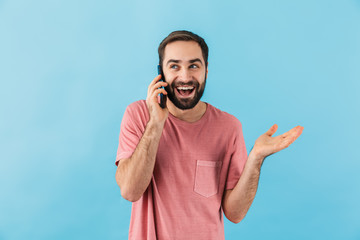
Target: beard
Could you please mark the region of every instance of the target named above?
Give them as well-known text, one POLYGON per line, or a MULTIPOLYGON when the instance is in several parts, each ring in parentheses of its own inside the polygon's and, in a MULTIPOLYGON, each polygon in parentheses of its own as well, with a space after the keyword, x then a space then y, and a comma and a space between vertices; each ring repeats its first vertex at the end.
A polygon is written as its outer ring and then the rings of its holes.
POLYGON ((205 88, 206 82, 206 73, 204 82, 200 85, 198 81, 193 80, 186 83, 181 82, 173 81, 171 85, 166 86, 165 89, 167 93, 167 96, 172 103, 178 108, 182 110, 185 110, 194 108, 200 100, 203 94, 205 88), (194 96, 191 98, 178 98, 175 92, 176 91, 177 91, 176 87, 183 86, 187 85, 185 86, 191 86, 195 88, 193 91, 195 91, 194 96))

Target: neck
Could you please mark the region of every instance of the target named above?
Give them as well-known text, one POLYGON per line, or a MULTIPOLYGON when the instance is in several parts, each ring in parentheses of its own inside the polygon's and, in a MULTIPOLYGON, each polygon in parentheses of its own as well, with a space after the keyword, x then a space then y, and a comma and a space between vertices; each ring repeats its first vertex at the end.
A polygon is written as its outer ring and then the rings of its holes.
POLYGON ((167 107, 170 113, 177 118, 184 121, 189 122, 195 122, 201 119, 201 117, 205 114, 207 107, 206 103, 199 101, 195 107, 191 109, 184 110, 177 108, 168 98, 167 100, 167 107))

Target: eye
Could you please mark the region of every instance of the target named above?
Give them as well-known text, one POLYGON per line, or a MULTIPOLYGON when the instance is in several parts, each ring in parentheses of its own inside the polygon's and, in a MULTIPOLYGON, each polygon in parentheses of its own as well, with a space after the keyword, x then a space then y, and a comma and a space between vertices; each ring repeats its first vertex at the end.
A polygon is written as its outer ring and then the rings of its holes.
POLYGON ((194 69, 198 68, 199 67, 195 64, 193 64, 188 67, 194 69))
POLYGON ((178 66, 174 64, 175 65, 171 65, 170 68, 173 69, 178 69, 178 66))

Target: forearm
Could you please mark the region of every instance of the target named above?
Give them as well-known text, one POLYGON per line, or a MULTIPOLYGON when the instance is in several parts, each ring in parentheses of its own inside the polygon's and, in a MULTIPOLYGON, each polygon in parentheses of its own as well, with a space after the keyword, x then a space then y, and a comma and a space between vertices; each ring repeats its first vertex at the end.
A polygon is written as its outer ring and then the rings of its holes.
POLYGON ((263 134, 255 141, 255 145, 250 153, 242 174, 234 189, 225 191, 222 204, 226 217, 231 221, 237 223, 241 221, 245 216, 253 201, 257 190, 261 166, 265 157, 270 156, 270 155, 288 147, 292 143, 300 136, 304 127, 298 126, 283 134, 275 137, 271 137, 277 131, 277 126, 275 123, 267 132, 263 134))
POLYGON ((236 223, 240 222, 244 218, 252 203, 254 199, 257 190, 259 179, 261 166, 263 159, 255 156, 256 154, 250 153, 241 176, 238 182, 234 188, 224 197, 224 202, 223 206, 226 217, 232 221, 236 223))
POLYGON ((143 194, 147 188, 150 182, 152 177, 155 164, 156 155, 158 147, 164 124, 160 123, 156 123, 149 121, 144 132, 144 133, 131 157, 120 161, 116 173, 116 180, 121 190, 122 196, 126 199, 133 202, 138 200, 143 194))

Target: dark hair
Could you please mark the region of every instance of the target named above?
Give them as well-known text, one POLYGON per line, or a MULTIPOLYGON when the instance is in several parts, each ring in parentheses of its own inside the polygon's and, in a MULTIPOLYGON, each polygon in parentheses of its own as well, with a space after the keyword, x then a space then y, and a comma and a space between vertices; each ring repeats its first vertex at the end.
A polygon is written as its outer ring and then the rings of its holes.
POLYGON ((158 48, 159 59, 159 63, 162 67, 163 58, 164 56, 164 52, 166 45, 172 42, 179 41, 194 41, 198 43, 200 45, 202 52, 203 57, 205 62, 205 66, 207 67, 208 59, 208 47, 204 39, 201 37, 189 31, 182 30, 180 31, 174 31, 167 36, 160 44, 158 48))

